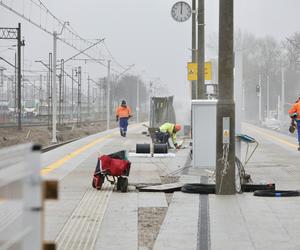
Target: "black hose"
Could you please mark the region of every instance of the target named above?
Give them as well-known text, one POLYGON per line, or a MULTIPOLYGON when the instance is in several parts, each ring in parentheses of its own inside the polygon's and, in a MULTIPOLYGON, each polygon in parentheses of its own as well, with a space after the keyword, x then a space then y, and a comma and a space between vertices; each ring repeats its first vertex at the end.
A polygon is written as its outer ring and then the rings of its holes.
MULTIPOLYGON (((216 190, 215 186, 217 185, 213 184, 208 184, 196 183, 192 183, 190 184, 186 184, 182 187, 181 191, 187 193, 209 194, 215 194, 215 190, 216 190)), ((274 191, 275 189, 275 184, 273 183, 271 184, 242 184, 241 187, 243 192, 253 192, 257 190, 262 191, 274 191)))
POLYGON ((257 190, 261 191, 266 190, 275 190, 275 183, 263 184, 254 184, 246 183, 248 184, 244 184, 240 185, 242 186, 242 191, 245 192, 253 192, 257 190))
POLYGON ((181 189, 182 192, 189 193, 207 194, 215 194, 215 184, 206 184, 196 183, 193 183, 189 184, 185 184, 181 189))
POLYGON ((300 196, 300 192, 296 190, 258 190, 254 192, 254 196, 267 197, 291 197, 300 196))

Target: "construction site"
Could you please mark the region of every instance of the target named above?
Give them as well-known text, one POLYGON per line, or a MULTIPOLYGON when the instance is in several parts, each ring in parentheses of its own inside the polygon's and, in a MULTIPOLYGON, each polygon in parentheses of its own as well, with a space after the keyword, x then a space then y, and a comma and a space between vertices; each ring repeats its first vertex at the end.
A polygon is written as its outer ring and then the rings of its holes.
POLYGON ((0 0, 0 250, 120 250, 195 250, 269 250, 300 250, 299 230, 300 214, 300 23, 297 11, 300 7, 297 0, 236 1, 232 0, 146 1, 135 0, 121 1, 102 0, 98 1, 0 0))

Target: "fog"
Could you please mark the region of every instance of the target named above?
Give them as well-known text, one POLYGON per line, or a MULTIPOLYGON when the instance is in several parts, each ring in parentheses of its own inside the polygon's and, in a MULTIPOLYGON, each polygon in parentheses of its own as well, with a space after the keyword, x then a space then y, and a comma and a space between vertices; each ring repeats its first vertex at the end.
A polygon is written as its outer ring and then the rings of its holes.
MULTIPOLYGON (((133 75, 139 75, 147 87, 151 81, 167 88, 170 95, 175 95, 175 108, 177 112, 177 117, 180 122, 188 123, 189 117, 190 84, 187 80, 186 63, 191 60, 191 19, 184 23, 177 23, 171 18, 170 9, 176 1, 172 0, 89 0, 81 1, 67 0, 63 1, 53 0, 44 0, 43 2, 52 12, 55 16, 64 21, 68 21, 73 29, 84 38, 89 39, 105 38, 105 43, 113 56, 112 68, 120 73, 124 70, 119 65, 125 68, 132 64, 136 65, 128 72, 133 75)), ((296 0, 235 0, 235 30, 252 33, 256 38, 270 36, 279 41, 291 36, 300 29, 299 15, 300 1, 296 0)), ((52 51, 52 36, 48 35, 6 9, 0 6, 0 18, 2 27, 16 27, 18 22, 22 22, 22 31, 26 44, 24 52, 25 58, 25 69, 43 69, 35 60, 42 60, 47 61, 48 53, 52 51)), ((218 0, 205 0, 206 61, 217 56, 218 10, 218 0), (213 41, 209 39, 213 36, 213 41)), ((95 79, 106 76, 107 69, 99 64, 83 63, 85 80, 88 74, 95 79)), ((59 43, 58 48, 58 58, 68 58, 77 52, 59 43)), ((21 8, 30 15, 30 0, 24 1, 13 1, 13 6, 21 8)), ((111 57, 104 46, 100 47, 98 57, 111 57)), ((4 51, 0 54, 12 62, 15 55, 8 51, 4 51)), ((5 46, 13 43, 12 42, 1 40, 0 45, 5 46)), ((78 62, 74 63, 71 65, 78 65, 78 62)), ((32 18, 37 13, 32 13, 32 18)), ((2 61, 0 65, 4 66, 2 61)))

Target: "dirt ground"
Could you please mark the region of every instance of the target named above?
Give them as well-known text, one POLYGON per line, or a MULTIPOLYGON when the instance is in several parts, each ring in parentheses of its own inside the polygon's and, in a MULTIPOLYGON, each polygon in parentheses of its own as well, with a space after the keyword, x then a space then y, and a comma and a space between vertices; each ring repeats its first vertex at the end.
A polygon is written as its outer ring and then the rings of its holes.
MULTIPOLYGON (((20 132, 16 127, 6 128, 0 128, 0 148, 18 144, 30 142, 37 143, 45 147, 51 145, 52 135, 52 130, 45 126, 43 127, 23 127, 20 132)), ((80 138, 103 131, 106 127, 106 123, 85 123, 78 127, 77 128, 76 124, 72 126, 70 125, 63 127, 57 127, 57 136, 58 142, 62 142, 74 139, 80 138)))
MULTIPOLYGON (((139 231, 138 229, 139 248, 149 250, 153 249, 154 244, 168 209, 164 207, 149 207, 145 208, 138 208, 138 225, 139 231)), ((179 176, 160 176, 162 184, 174 183, 179 181, 179 176)), ((172 199, 173 193, 165 193, 168 204, 169 205, 172 199)))

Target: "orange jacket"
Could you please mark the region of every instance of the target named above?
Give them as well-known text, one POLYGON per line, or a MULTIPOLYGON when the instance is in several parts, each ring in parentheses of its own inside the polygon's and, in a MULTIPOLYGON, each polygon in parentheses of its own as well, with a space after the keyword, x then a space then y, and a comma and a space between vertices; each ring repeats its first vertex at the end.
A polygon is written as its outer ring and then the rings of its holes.
POLYGON ((291 117, 296 113, 297 115, 296 120, 300 120, 300 101, 299 101, 295 103, 294 103, 291 108, 290 108, 288 112, 291 117))
POLYGON ((128 106, 124 107, 120 106, 116 109, 116 116, 118 116, 120 118, 126 118, 124 117, 130 118, 132 116, 130 107, 128 106))

